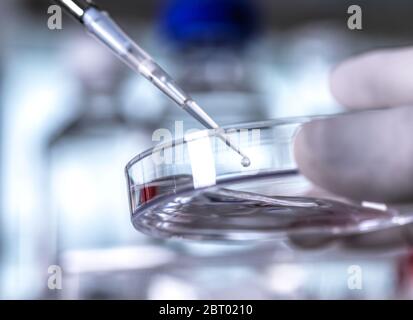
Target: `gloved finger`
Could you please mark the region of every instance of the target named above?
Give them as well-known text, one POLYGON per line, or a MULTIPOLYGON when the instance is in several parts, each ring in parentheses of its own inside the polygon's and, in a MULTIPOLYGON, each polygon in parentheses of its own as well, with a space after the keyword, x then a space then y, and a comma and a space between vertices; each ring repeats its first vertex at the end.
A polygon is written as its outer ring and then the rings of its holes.
POLYGON ((296 161, 301 172, 316 185, 339 195, 358 200, 395 202, 413 200, 413 107, 399 107, 385 110, 356 113, 344 115, 334 118, 318 120, 305 124, 296 136, 294 149, 296 161))
POLYGON ((352 109, 400 106, 413 105, 413 77, 412 73, 413 59, 413 47, 394 50, 383 50, 364 54, 346 61, 339 65, 332 73, 330 81, 331 90, 338 102, 344 106, 352 109))

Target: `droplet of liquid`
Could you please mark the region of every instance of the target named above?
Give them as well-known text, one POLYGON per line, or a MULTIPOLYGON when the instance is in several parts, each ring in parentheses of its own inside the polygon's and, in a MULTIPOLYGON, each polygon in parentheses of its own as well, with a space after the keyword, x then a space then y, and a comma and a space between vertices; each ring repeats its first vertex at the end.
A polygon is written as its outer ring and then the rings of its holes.
POLYGON ((248 157, 244 157, 243 159, 242 157, 241 163, 243 167, 249 167, 251 163, 250 159, 248 157))

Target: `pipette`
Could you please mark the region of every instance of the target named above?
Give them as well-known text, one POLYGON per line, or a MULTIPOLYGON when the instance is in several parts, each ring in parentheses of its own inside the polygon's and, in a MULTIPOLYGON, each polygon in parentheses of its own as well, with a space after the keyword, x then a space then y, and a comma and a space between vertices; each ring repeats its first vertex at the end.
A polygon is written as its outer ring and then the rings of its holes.
POLYGON ((242 166, 250 166, 250 159, 220 131, 217 123, 183 90, 176 84, 172 77, 161 68, 152 58, 152 57, 141 48, 111 19, 107 13, 101 10, 94 4, 90 1, 82 0, 56 0, 56 2, 61 5, 73 16, 84 25, 88 32, 100 41, 121 59, 125 63, 132 69, 142 75, 151 82, 189 114, 208 129, 217 129, 217 135, 232 149, 242 156, 242 166))

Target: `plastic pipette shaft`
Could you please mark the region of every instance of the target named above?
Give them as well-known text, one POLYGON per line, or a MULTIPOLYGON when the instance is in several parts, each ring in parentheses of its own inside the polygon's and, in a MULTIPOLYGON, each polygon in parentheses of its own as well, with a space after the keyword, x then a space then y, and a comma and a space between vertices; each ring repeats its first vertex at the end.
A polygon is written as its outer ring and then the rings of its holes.
MULTIPOLYGON (((64 6, 70 14, 71 14, 84 25, 89 32, 113 52, 125 63, 131 68, 142 75, 150 81, 164 93, 205 127, 209 129, 219 129, 219 127, 197 103, 183 90, 178 86, 170 75, 166 72, 141 48, 111 19, 107 13, 102 11, 89 1, 81 0, 76 1, 70 0, 61 0, 57 2, 64 6)), ((218 136, 230 147, 236 152, 242 156, 244 163, 247 163, 248 157, 222 133, 218 132, 218 136)))

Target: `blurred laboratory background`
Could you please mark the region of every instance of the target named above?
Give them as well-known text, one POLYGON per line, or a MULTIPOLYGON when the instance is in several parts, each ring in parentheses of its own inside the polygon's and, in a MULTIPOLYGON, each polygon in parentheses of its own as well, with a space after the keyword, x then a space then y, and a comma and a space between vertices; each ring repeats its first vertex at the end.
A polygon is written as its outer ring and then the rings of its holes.
MULTIPOLYGON (((259 299, 336 298, 340 299, 413 298, 413 258, 403 236, 387 234, 395 240, 384 244, 386 253, 375 254, 377 243, 374 238, 354 238, 345 245, 359 250, 350 254, 335 248, 335 244, 295 241, 271 243, 260 246, 238 246, 153 239, 135 231, 130 221, 124 167, 132 157, 159 142, 153 140, 153 133, 160 128, 170 129, 176 139, 187 130, 200 126, 142 78, 133 73, 86 34, 79 24, 63 15, 63 30, 49 30, 48 25, 50 2, 43 0, 0 0, 0 7, 0 165, 0 299, 96 299, 100 298, 177 299, 259 299), (361 266, 364 279, 362 290, 348 290, 350 266, 361 266), (62 273, 61 289, 50 288, 50 278, 58 270, 53 265, 60 266, 62 273)), ((328 74, 335 64, 348 56, 371 49, 412 44, 413 3, 402 1, 368 0, 360 1, 363 11, 363 30, 348 30, 348 7, 356 1, 335 0, 158 0, 154 1, 96 0, 99 5, 110 13, 130 35, 169 71, 220 125, 292 116, 333 113, 341 110, 329 93, 328 74)))

